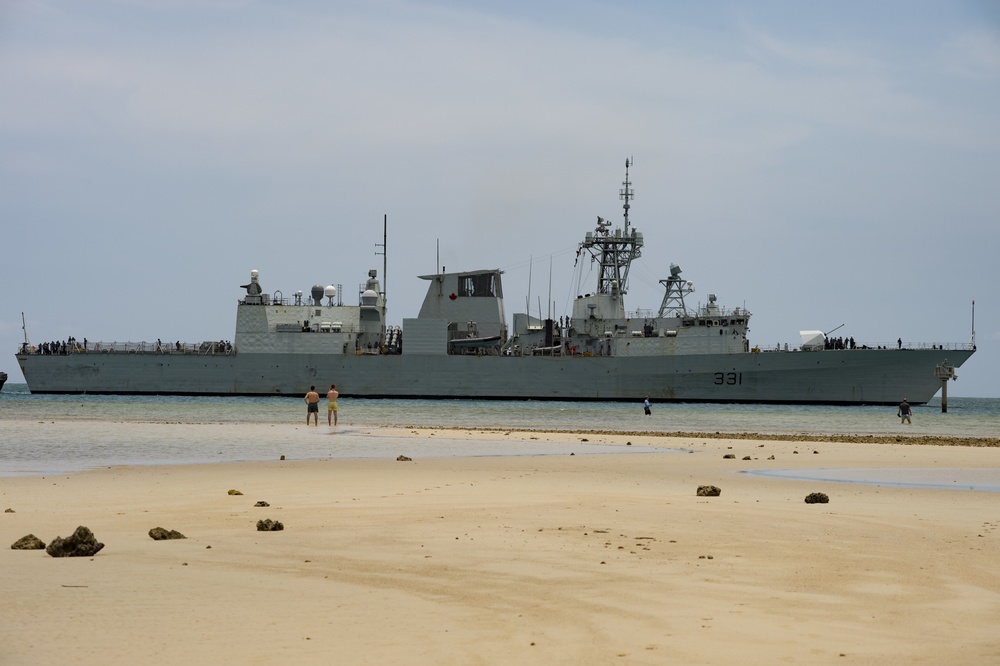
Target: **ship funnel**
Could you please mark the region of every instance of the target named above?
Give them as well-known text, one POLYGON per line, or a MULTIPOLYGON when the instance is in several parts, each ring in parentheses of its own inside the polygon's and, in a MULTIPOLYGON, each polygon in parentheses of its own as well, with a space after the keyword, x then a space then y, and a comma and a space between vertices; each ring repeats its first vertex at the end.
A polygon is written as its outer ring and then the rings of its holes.
POLYGON ((324 292, 324 286, 316 284, 311 289, 311 296, 314 305, 322 305, 322 299, 324 292))

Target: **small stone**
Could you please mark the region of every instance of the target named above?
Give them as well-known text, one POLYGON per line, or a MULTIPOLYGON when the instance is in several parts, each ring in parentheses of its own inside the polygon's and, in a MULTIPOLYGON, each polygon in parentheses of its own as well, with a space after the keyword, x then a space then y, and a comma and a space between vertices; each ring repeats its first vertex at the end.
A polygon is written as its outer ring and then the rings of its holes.
POLYGON ((768 460, 775 460, 775 456, 773 454, 766 459, 768 460))
POLYGON ((747 455, 742 458, 743 461, 747 461, 751 460, 751 456, 747 455))
POLYGON ((148 533, 151 538, 155 540, 162 540, 185 539, 188 538, 177 530, 167 530, 161 527, 155 527, 150 529, 148 533))
POLYGON ((279 459, 280 461, 284 461, 285 459, 285 455, 281 455, 279 459))
POLYGON ((735 454, 724 454, 723 458, 726 459, 735 459, 735 454))
POLYGON ((15 513, 15 511, 11 508, 7 508, 5 511, 5 513, 15 513))
POLYGON ((230 496, 242 495, 244 494, 240 491, 235 489, 231 489, 227 491, 230 496))
POLYGON ((270 506, 268 502, 264 501, 257 501, 254 506, 257 507, 268 507, 270 506))
POLYGON ((819 492, 814 492, 806 496, 804 501, 809 504, 818 503, 829 503, 829 498, 825 493, 819 492))
POLYGON ((705 497, 714 496, 721 496, 721 489, 713 485, 703 485, 698 487, 696 492, 696 496, 701 496, 705 497))
POLYGON ((409 457, 403 455, 399 455, 396 460, 399 461, 411 461, 413 460, 409 457))
POLYGON ((10 548, 16 550, 40 550, 45 549, 46 544, 34 535, 29 533, 12 544, 10 548))
POLYGON ((257 522, 256 527, 258 531, 282 531, 284 528, 283 524, 279 521, 274 521, 270 519, 262 519, 257 522))

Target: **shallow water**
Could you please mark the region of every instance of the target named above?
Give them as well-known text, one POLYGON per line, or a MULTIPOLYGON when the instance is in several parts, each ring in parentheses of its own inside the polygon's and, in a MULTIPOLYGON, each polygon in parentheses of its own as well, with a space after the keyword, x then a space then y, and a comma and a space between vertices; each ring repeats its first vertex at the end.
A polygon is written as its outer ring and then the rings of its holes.
POLYGON ((939 402, 914 408, 913 426, 902 426, 893 407, 855 407, 685 404, 654 404, 652 416, 643 417, 641 404, 526 401, 386 400, 340 398, 340 425, 333 431, 324 423, 325 411, 321 409, 319 428, 305 427, 305 407, 301 400, 284 397, 271 398, 150 396, 31 395, 24 384, 7 385, 0 393, 0 475, 42 474, 118 465, 195 463, 287 459, 312 459, 414 456, 428 457, 561 454, 648 451, 583 442, 510 441, 499 437, 473 441, 442 435, 418 439, 390 437, 379 429, 390 427, 526 429, 544 431, 752 432, 795 435, 894 434, 964 437, 996 437, 1000 431, 1000 399, 951 398, 947 414, 942 414, 939 402))
POLYGON ((836 482, 907 488, 930 488, 954 490, 980 490, 1000 492, 1000 468, 984 469, 958 468, 858 468, 804 470, 800 469, 772 470, 748 470, 743 473, 755 476, 797 480, 836 482))

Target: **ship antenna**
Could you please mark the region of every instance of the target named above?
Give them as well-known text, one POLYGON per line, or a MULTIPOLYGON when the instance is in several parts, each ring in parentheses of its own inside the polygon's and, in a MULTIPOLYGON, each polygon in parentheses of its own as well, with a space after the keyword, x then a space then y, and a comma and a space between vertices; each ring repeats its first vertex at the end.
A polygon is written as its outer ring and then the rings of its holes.
POLYGON ((623 206, 624 212, 624 230, 626 235, 628 234, 629 222, 629 213, 630 205, 629 201, 634 198, 634 191, 631 187, 631 183, 629 179, 629 166, 634 163, 634 157, 626 158, 625 165, 625 179, 623 183, 623 187, 619 192, 620 197, 624 202, 623 206))
POLYGON ((974 350, 976 349, 975 332, 975 302, 973 299, 972 304, 972 336, 971 340, 972 346, 974 350))
POLYGON ((24 336, 24 340, 25 350, 30 345, 29 340, 26 332, 26 328, 24 314, 22 311, 22 328, 24 336))
POLYGON ((382 291, 381 294, 383 298, 383 306, 385 303, 385 299, 387 291, 387 214, 384 214, 383 227, 383 243, 381 244, 375 243, 376 251, 376 256, 380 254, 383 256, 382 291), (383 248, 381 252, 377 251, 379 247, 383 248))

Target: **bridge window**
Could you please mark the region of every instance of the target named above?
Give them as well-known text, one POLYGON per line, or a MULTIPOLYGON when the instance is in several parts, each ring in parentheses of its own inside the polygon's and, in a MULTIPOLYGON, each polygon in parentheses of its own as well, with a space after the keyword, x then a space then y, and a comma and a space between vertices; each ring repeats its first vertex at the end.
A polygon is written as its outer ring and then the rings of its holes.
POLYGON ((501 297, 498 277, 495 272, 484 273, 465 275, 459 276, 459 295, 465 297, 501 297))

